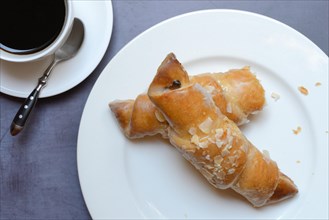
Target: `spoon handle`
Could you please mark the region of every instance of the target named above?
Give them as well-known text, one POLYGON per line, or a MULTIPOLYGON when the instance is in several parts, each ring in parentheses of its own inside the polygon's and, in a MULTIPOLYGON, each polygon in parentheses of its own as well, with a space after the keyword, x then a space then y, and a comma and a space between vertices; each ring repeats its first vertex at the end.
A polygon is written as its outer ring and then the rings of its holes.
POLYGON ((40 91, 37 86, 32 92, 25 100, 23 104, 21 106, 13 120, 13 121, 10 128, 11 135, 15 136, 16 135, 24 128, 24 126, 38 99, 40 91))
POLYGON ((25 100, 16 114, 14 118, 10 127, 10 132, 12 136, 14 136, 18 134, 23 128, 36 104, 41 90, 46 84, 49 77, 51 71, 58 61, 54 58, 53 60, 44 73, 39 79, 38 85, 36 87, 31 93, 25 100))

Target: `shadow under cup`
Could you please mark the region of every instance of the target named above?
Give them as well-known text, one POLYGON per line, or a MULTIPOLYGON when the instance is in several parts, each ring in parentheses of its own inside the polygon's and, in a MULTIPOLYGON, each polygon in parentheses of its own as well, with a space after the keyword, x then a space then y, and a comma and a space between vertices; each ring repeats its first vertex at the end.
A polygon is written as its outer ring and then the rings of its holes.
MULTIPOLYGON (((50 48, 58 41, 60 41, 60 36, 63 35, 64 30, 68 24, 68 16, 70 12, 69 7, 69 0, 23 0, 25 1, 17 0, 10 0, 1 2, 1 14, 0 12, 1 28, 0 43, 2 52, 1 59, 13 61, 10 57, 23 57, 26 55, 31 57, 35 54, 44 50, 51 50, 50 48)), ((41 54, 38 58, 42 57, 50 54, 41 54)))

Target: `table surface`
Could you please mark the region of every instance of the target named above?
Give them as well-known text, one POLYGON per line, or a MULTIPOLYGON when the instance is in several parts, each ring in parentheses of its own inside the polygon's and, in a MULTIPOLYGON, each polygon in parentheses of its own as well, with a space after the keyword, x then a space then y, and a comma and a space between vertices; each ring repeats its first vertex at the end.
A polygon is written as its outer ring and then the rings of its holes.
POLYGON ((328 0, 318 1, 299 1, 293 0, 269 1, 224 1, 220 0, 214 1, 175 1, 169 0, 157 1, 147 0, 141 1, 116 0, 112 1, 114 18, 114 23, 111 41, 103 58, 99 64, 89 77, 73 89, 57 96, 39 100, 39 101, 26 129, 16 137, 12 137, 9 132, 9 127, 13 118, 23 99, 12 97, 1 93, 0 101, 1 105, 0 162, 0 219, 91 219, 82 195, 77 170, 77 138, 83 109, 89 94, 99 75, 110 60, 132 39, 150 27, 168 18, 188 12, 204 9, 236 9, 249 11, 269 16, 290 26, 303 34, 311 40, 328 55, 328 19, 329 9, 328 0))

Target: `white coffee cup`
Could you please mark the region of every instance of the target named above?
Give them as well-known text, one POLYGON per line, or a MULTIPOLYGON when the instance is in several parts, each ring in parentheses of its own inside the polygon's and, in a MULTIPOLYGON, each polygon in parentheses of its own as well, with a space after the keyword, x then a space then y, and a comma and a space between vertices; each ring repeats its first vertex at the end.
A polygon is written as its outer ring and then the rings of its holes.
MULTIPOLYGON (((72 4, 71 0, 63 0, 65 5, 65 15, 64 22, 62 26, 61 30, 55 39, 47 46, 39 50, 26 53, 18 53, 10 52, 5 49, 5 45, 3 45, 1 41, 0 44, 1 42, 0 55, 0 59, 2 60, 14 62, 28 62, 38 60, 46 57, 52 54, 64 44, 69 35, 70 34, 74 18, 73 13, 72 4)), ((4 22, 6 21, 2 21, 0 22, 4 22)))

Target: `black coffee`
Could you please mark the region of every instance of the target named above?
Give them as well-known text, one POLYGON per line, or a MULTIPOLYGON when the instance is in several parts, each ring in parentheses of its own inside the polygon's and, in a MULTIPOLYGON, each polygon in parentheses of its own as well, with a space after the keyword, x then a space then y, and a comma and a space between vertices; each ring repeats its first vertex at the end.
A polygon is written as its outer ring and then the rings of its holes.
POLYGON ((65 20, 66 12, 65 0, 1 0, 0 19, 0 37, 1 49, 5 50, 11 53, 24 54, 35 52, 40 50, 48 46, 54 41, 61 31, 65 20))

